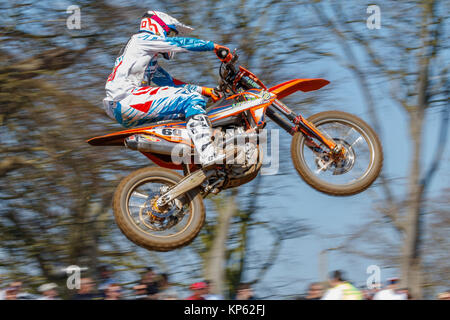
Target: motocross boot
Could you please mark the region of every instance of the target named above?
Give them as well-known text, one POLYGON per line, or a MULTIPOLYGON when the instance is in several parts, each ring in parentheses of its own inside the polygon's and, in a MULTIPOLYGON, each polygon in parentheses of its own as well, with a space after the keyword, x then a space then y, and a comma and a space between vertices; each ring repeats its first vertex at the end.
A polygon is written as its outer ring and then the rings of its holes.
POLYGON ((225 158, 225 154, 220 154, 213 142, 212 137, 213 132, 210 120, 205 114, 199 114, 191 116, 187 119, 186 128, 188 129, 188 133, 192 141, 199 156, 199 159, 203 167, 204 168, 212 165, 216 163, 222 163, 223 159, 225 158))

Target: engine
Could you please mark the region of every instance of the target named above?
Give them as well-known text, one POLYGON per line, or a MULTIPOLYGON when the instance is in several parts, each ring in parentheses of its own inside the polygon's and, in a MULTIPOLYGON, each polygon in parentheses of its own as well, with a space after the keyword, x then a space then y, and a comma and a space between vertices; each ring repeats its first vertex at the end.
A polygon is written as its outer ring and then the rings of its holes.
POLYGON ((237 178, 241 178, 246 175, 246 173, 262 162, 262 155, 260 155, 258 144, 258 134, 255 132, 246 133, 242 127, 237 127, 235 128, 226 130, 214 135, 216 144, 219 148, 223 148, 223 151, 227 156, 226 160, 228 177, 232 179, 237 178))

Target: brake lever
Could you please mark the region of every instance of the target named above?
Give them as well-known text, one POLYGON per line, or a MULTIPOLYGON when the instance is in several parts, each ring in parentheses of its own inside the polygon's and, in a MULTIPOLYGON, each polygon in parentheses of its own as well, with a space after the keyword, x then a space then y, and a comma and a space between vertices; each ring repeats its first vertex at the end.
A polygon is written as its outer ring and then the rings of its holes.
POLYGON ((227 63, 226 64, 227 69, 228 69, 234 73, 236 73, 235 63, 236 63, 239 57, 237 53, 236 54, 237 49, 234 49, 233 52, 233 58, 227 63))
POLYGON ((238 60, 238 56, 236 52, 237 51, 236 47, 233 51, 233 56, 232 60, 231 60, 233 64, 238 60))

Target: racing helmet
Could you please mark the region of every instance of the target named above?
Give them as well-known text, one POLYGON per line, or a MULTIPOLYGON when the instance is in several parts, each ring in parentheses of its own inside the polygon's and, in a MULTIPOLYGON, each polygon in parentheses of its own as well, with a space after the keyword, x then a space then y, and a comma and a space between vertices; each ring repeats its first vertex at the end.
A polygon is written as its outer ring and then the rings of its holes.
POLYGON ((167 37, 177 35, 186 35, 195 30, 191 27, 181 23, 175 18, 165 13, 157 11, 147 11, 144 15, 141 20, 139 32, 150 32, 156 34, 160 36, 167 37))
MULTIPOLYGON (((165 13, 157 11, 147 11, 144 15, 141 20, 139 32, 148 32, 164 37, 169 37, 177 35, 185 35, 195 30, 191 27, 181 23, 175 18, 165 13)), ((169 60, 173 59, 175 52, 164 52, 166 53, 161 53, 165 59, 169 60)))

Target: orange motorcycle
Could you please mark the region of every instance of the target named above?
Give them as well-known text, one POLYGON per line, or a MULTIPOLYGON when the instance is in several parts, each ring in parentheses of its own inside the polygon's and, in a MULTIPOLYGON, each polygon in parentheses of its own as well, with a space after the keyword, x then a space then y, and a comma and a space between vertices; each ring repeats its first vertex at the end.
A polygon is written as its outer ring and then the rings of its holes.
POLYGON ((203 200, 206 196, 247 183, 256 177, 262 167, 263 159, 261 134, 268 118, 292 135, 291 155, 294 166, 304 181, 317 190, 335 196, 347 196, 361 192, 370 186, 380 173, 383 160, 382 147, 376 133, 366 122, 351 114, 339 111, 320 112, 306 119, 290 110, 281 100, 287 96, 298 91, 308 92, 319 89, 330 82, 324 79, 295 79, 267 88, 259 78, 241 66, 236 66, 238 56, 235 52, 231 61, 220 65, 220 81, 216 90, 222 95, 221 99, 207 108, 207 114, 213 126, 215 138, 214 143, 226 153, 226 161, 204 168, 196 164, 194 147, 190 140, 183 120, 176 121, 172 120, 151 123, 147 126, 118 132, 90 139, 88 143, 95 146, 124 146, 142 153, 157 165, 135 171, 121 181, 114 194, 113 206, 116 222, 123 233, 134 243, 150 250, 167 251, 187 245, 198 235, 205 221, 205 209, 203 200))

